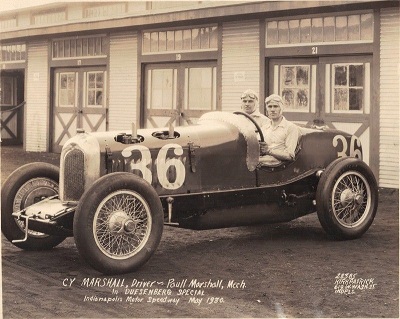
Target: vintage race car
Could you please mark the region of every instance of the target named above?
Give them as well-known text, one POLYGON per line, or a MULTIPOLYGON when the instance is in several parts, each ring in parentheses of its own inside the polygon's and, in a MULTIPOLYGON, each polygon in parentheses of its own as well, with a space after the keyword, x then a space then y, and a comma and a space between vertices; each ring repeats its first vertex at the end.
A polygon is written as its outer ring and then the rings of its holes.
POLYGON ((330 236, 339 239, 354 239, 364 234, 373 222, 378 206, 378 186, 370 169, 362 159, 361 142, 357 137, 337 130, 299 127, 301 133, 294 161, 272 166, 259 165, 260 143, 264 138, 259 126, 245 113, 212 112, 203 115, 195 125, 161 129, 148 129, 98 133, 89 133, 79 130, 76 136, 66 142, 61 153, 60 168, 46 163, 32 163, 21 167, 11 174, 3 185, 1 203, 2 231, 6 238, 19 248, 30 250, 44 250, 56 246, 69 236, 73 236, 80 255, 95 269, 105 274, 133 272, 147 262, 158 246, 165 225, 194 229, 208 229, 266 223, 286 222, 316 211, 321 225, 330 236))

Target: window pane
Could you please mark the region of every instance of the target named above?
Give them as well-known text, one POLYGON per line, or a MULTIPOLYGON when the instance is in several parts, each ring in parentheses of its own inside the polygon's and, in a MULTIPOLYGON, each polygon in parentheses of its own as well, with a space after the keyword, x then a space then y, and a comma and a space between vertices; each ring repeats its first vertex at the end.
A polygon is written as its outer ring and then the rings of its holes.
POLYGON ((296 102, 296 108, 301 109, 308 109, 309 94, 309 90, 307 89, 300 89, 297 91, 296 102))
POLYGON ((284 89, 282 92, 282 97, 284 101, 285 107, 285 108, 294 109, 295 107, 295 94, 294 89, 284 89))
POLYGON ((296 78, 296 82, 297 86, 308 86, 309 82, 309 67, 307 66, 297 66, 296 69, 297 69, 296 78))
POLYGON ((89 73, 88 76, 88 87, 91 88, 95 88, 95 74, 93 73, 89 73))
POLYGON ((166 36, 166 32, 159 32, 159 46, 158 50, 159 52, 166 51, 166 40, 167 42, 166 36))
POLYGON ((362 110, 363 108, 363 89, 358 89, 350 88, 349 91, 349 109, 352 110, 362 110))
POLYGON ((335 74, 334 72, 335 80, 335 85, 338 86, 346 86, 347 84, 347 67, 345 66, 335 66, 335 74))
POLYGON ((300 24, 299 20, 290 20, 289 23, 289 29, 290 43, 299 43, 300 41, 300 30, 299 28, 300 24))
POLYGON ((93 38, 89 38, 88 41, 88 54, 89 56, 93 56, 95 51, 95 42, 93 38))
POLYGON ((72 74, 60 74, 59 78, 59 82, 58 97, 59 95, 58 102, 59 106, 67 106, 74 105, 75 103, 75 74, 71 73, 72 74))
POLYGON ((287 86, 293 86, 295 83, 296 75, 295 71, 295 67, 291 67, 283 66, 283 73, 282 77, 284 85, 287 86))
POLYGON ((338 88, 334 89, 334 110, 348 110, 348 89, 344 88, 338 88))
POLYGON ((150 52, 150 33, 146 32, 144 33, 143 34, 143 52, 150 52))
POLYGON ((75 75, 71 74, 69 74, 68 77, 68 89, 73 90, 75 89, 75 75))
POLYGON ((150 51, 153 52, 157 52, 158 50, 158 32, 153 32, 151 33, 150 42, 150 51))
POLYGON ((267 44, 270 45, 278 44, 278 28, 277 23, 276 21, 272 21, 267 23, 267 44))
POLYGON ((96 75, 96 88, 103 88, 103 73, 101 72, 97 72, 96 75))
MULTIPOLYGON (((53 58, 55 58, 59 57, 58 46, 58 42, 56 41, 54 41, 53 46, 53 58)), ((4 60, 5 60, 4 56, 3 59, 4 60)))
POLYGON ((183 46, 183 31, 181 30, 176 30, 175 33, 175 50, 182 50, 183 46))
POLYGON ((183 49, 186 50, 190 50, 191 48, 191 41, 192 37, 191 30, 184 30, 183 33, 183 49))
POLYGON ((200 48, 203 49, 208 49, 209 47, 209 28, 200 28, 200 48))
POLYGON ((300 23, 300 29, 301 39, 301 43, 307 43, 311 42, 311 19, 302 19, 300 23))
POLYGON ((65 40, 64 43, 65 53, 65 57, 70 57, 70 40, 65 40))
POLYGON ((192 49, 200 49, 200 33, 199 29, 195 28, 197 29, 192 29, 192 49))
POLYGON ((64 43, 63 41, 59 41, 59 49, 58 47, 59 51, 59 57, 64 57, 64 43))
POLYGON ((323 42, 323 19, 321 18, 313 18, 312 21, 312 42, 323 42))
POLYGON ((152 78, 151 89, 151 98, 152 104, 150 107, 154 109, 168 109, 166 108, 173 109, 173 69, 160 69, 158 70, 153 70, 151 80, 152 78))
POLYGON ((76 55, 76 41, 72 40, 71 39, 70 47, 70 51, 71 57, 75 57, 76 55))
POLYGON ((345 16, 341 16, 343 17, 336 17, 335 36, 336 34, 335 40, 338 41, 345 41, 348 39, 347 34, 347 17, 345 16))
POLYGON ((83 56, 87 56, 88 54, 88 39, 83 39, 82 42, 82 54, 83 56))
POLYGON ((76 56, 82 56, 82 39, 77 39, 77 49, 76 47, 77 52, 76 56))
POLYGON ((188 95, 188 108, 192 110, 212 110, 212 90, 213 86, 212 69, 211 67, 209 68, 189 68, 188 95))
POLYGON ((22 49, 21 58, 23 60, 25 60, 26 56, 26 45, 24 45, 26 44, 22 45, 22 49))
POLYGON ((173 51, 174 49, 174 41, 175 43, 174 35, 174 31, 167 31, 167 51, 173 51))
POLYGON ((362 87, 364 84, 364 76, 363 65, 350 65, 349 68, 349 86, 353 87, 354 86, 358 86, 362 87))
POLYGON ((14 82, 12 78, 8 77, 1 77, 1 103, 3 105, 13 105, 14 103, 14 82))
POLYGON ((218 29, 217 27, 213 27, 211 28, 210 43, 210 48, 217 48, 218 46, 218 29))
POLYGON ((281 44, 285 44, 289 43, 289 32, 288 21, 279 21, 278 23, 278 27, 279 43, 281 44))
POLYGON ((91 90, 88 93, 88 105, 95 105, 95 91, 91 90))
POLYGON ((95 40, 95 55, 102 55, 102 39, 101 37, 97 37, 95 40))
POLYGON ((333 42, 335 39, 335 21, 333 17, 328 17, 324 18, 324 32, 323 30, 324 38, 324 42, 333 42))
POLYGON ((103 104, 103 91, 96 91, 96 105, 102 106, 103 104))
POLYGON ((372 40, 373 38, 373 15, 371 14, 365 14, 361 15, 361 39, 364 40, 372 40))
POLYGON ((348 40, 360 40, 360 16, 358 15, 352 15, 348 17, 348 40))

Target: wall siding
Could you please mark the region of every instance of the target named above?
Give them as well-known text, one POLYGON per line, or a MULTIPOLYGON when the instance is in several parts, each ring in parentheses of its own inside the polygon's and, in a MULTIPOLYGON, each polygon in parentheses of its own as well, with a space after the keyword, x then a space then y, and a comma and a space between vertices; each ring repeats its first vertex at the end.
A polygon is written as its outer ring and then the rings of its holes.
POLYGON ((48 138, 49 134, 49 89, 48 43, 47 41, 39 41, 37 42, 32 42, 27 45, 27 62, 26 84, 25 127, 25 147, 26 151, 31 151, 40 152, 48 151, 49 142, 48 138))
POLYGON ((247 89, 252 89, 258 93, 260 80, 260 36, 259 21, 248 21, 228 23, 223 23, 222 35, 222 111, 231 111, 240 110, 241 103, 240 98, 241 93, 247 89))
POLYGON ((138 82, 138 72, 137 67, 138 47, 137 33, 133 34, 132 33, 126 34, 115 34, 110 36, 110 51, 109 74, 110 91, 109 92, 109 113, 108 117, 109 123, 109 130, 131 129, 132 123, 138 123, 137 104, 138 82))
POLYGON ((380 44, 380 114, 379 123, 380 127, 379 154, 380 158, 379 171, 379 185, 383 187, 399 188, 399 113, 400 103, 399 99, 400 95, 399 53, 400 41, 399 23, 400 17, 398 8, 381 9, 380 44))

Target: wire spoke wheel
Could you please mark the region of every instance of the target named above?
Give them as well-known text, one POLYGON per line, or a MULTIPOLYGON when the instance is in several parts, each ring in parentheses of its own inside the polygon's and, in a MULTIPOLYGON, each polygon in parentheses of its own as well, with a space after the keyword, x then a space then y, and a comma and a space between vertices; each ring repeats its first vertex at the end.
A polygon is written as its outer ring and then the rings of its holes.
POLYGON ((74 217, 74 239, 80 255, 95 269, 105 274, 120 274, 135 271, 144 265, 154 253, 161 239, 163 229, 164 213, 160 199, 156 191, 148 182, 136 175, 126 172, 114 172, 101 177, 83 194, 76 209, 74 217))
POLYGON ((148 205, 141 195, 131 190, 120 190, 109 195, 101 202, 94 216, 93 231, 95 242, 104 254, 115 259, 124 259, 132 256, 144 246, 148 239, 151 231, 151 218, 150 210, 148 205))
POLYGON ((67 237, 64 235, 56 235, 55 233, 47 234, 29 229, 27 238, 23 241, 14 241, 23 239, 25 235, 26 223, 25 219, 19 220, 12 215, 47 198, 59 194, 59 168, 52 164, 37 162, 33 162, 22 166, 12 172, 2 185, 1 194, 1 229, 6 238, 16 246, 22 249, 29 250, 45 250, 53 248, 62 242, 67 237))
POLYGON ((334 186, 332 194, 332 209, 337 220, 342 226, 350 228, 356 227, 362 223, 366 217, 371 205, 371 190, 369 185, 364 176, 355 171, 349 171, 342 175, 337 181, 334 186))
MULTIPOLYGON (((19 211, 36 203, 48 197, 53 196, 58 194, 59 190, 58 183, 53 180, 49 178, 42 177, 38 177, 30 180, 23 184, 17 191, 13 201, 13 211, 15 212, 19 211)), ((49 236, 47 235, 36 231, 28 230, 28 235, 32 237, 37 237, 37 238, 49 236)), ((15 219, 16 222, 21 231, 25 232, 26 224, 25 220, 21 220, 15 219)))
POLYGON ((346 158, 339 158, 331 163, 326 169, 322 175, 318 183, 316 195, 316 202, 317 214, 321 225, 327 233, 336 239, 342 240, 359 238, 367 231, 373 222, 377 211, 378 203, 378 188, 376 180, 371 170, 366 163, 358 159, 348 157, 346 158))

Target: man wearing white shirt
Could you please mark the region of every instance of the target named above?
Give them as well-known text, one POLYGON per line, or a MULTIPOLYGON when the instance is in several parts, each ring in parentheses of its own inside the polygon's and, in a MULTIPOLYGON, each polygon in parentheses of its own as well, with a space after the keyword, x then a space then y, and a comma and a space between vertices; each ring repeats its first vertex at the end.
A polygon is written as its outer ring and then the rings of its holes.
POLYGON ((294 124, 286 119, 283 115, 284 102, 280 96, 276 94, 272 94, 265 99, 268 121, 261 127, 265 139, 265 143, 260 143, 260 165, 275 165, 279 164, 283 161, 289 161, 294 160, 295 152, 300 134, 299 128, 294 124))

